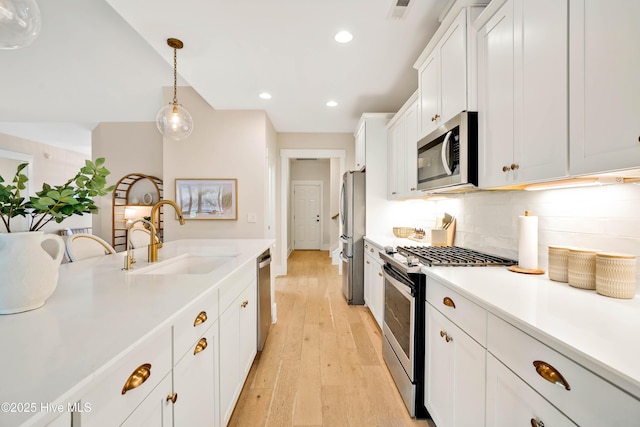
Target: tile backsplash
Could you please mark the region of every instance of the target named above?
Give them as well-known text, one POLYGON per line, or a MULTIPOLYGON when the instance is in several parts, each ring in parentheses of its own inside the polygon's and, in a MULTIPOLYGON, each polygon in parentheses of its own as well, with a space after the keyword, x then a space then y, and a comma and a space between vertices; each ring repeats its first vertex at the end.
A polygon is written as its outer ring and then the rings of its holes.
POLYGON ((517 259, 518 255, 518 217, 528 210, 539 219, 538 248, 539 267, 547 270, 548 261, 547 250, 548 245, 563 245, 612 252, 633 254, 640 257, 640 185, 628 183, 623 184, 567 189, 559 189, 540 191, 486 191, 470 193, 439 200, 421 200, 398 202, 396 207, 397 215, 409 226, 432 228, 436 218, 446 212, 456 216, 457 222, 455 245, 483 251, 517 259))

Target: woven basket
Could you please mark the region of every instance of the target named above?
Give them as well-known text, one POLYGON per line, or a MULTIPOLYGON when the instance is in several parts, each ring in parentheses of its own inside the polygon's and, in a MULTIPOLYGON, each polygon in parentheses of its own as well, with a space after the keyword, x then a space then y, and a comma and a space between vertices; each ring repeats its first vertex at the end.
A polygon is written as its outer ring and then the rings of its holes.
POLYGON ((636 292, 636 256, 632 255, 618 254, 598 253, 596 256, 596 290, 599 294, 615 298, 630 299, 634 297, 636 292))
POLYGON ((396 237, 401 238, 407 238, 412 235, 415 231, 415 228, 405 227, 394 227, 393 229, 393 233, 396 237))

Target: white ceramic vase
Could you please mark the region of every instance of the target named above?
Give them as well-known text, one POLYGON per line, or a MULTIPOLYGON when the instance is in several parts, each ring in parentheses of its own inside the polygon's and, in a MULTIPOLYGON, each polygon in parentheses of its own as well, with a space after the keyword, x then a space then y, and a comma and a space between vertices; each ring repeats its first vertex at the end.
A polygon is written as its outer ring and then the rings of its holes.
POLYGON ((62 238, 56 235, 39 232, 19 232, 17 233, 0 233, 0 314, 12 314, 35 309, 44 305, 45 301, 54 291, 58 282, 58 269, 63 257, 65 244, 62 238), (42 245, 46 243, 47 250, 42 245))

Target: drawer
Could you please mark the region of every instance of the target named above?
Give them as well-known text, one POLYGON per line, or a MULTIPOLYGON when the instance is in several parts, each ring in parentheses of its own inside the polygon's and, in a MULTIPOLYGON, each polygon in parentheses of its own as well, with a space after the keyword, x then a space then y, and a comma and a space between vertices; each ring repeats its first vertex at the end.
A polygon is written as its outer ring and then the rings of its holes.
POLYGON ((109 369, 102 373, 92 382, 93 386, 81 399, 81 404, 90 405, 91 410, 81 414, 81 423, 82 427, 93 426, 118 425, 135 410, 138 406, 171 370, 171 329, 167 327, 140 342, 135 344, 135 348, 116 361, 109 369), (132 374, 138 370, 137 378, 144 378, 148 372, 148 377, 140 384, 122 394, 123 388, 132 374), (146 373, 144 364, 151 365, 146 373))
POLYGON ((252 280, 256 280, 257 276, 257 262, 256 260, 250 261, 227 278, 222 281, 217 287, 219 291, 219 312, 221 315, 245 289, 250 284, 252 280))
POLYGON ((640 419, 640 401, 591 372, 553 349, 493 315, 489 315, 488 328, 488 350, 498 359, 552 404, 580 426, 629 426, 629 420, 640 419), (542 374, 558 382, 553 383, 543 377, 542 374), (566 386, 562 385, 563 380, 566 386))
POLYGON ((431 305, 443 314, 480 344, 486 348, 487 314, 486 310, 435 280, 427 276, 426 293, 426 299, 431 305))
POLYGON ((379 256, 379 252, 383 251, 385 249, 369 242, 365 241, 364 247, 366 255, 367 254, 369 254, 380 263, 382 263, 382 261, 379 256))
POLYGON ((208 290, 206 295, 200 298, 193 303, 178 316, 173 325, 173 360, 174 366, 178 362, 187 351, 189 351, 210 326, 214 324, 218 317, 218 288, 208 290))

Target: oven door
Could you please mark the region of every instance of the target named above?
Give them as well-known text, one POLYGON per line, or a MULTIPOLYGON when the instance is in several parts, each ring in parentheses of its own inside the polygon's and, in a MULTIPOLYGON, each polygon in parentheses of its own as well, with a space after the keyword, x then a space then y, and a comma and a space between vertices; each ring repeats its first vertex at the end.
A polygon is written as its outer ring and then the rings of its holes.
POLYGON ((412 282, 387 264, 383 267, 384 277, 384 292, 385 296, 383 333, 385 338, 390 345, 405 371, 410 381, 414 381, 414 346, 415 310, 415 292, 412 282))

